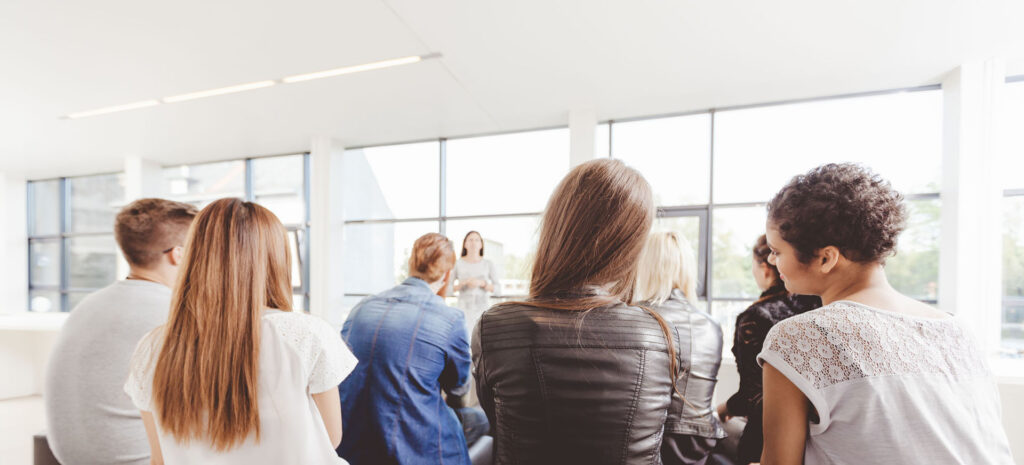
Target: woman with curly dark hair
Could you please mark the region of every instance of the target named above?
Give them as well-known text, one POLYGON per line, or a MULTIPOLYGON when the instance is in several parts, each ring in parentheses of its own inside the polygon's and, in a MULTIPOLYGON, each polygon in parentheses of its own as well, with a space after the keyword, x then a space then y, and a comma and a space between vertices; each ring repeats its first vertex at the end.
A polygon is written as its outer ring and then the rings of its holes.
POLYGON ((717 410, 719 417, 725 420, 732 416, 746 417, 747 421, 739 440, 736 453, 739 463, 746 464, 760 461, 763 442, 762 421, 762 370, 756 359, 763 346, 767 334, 774 325, 787 318, 820 307, 821 299, 816 296, 802 296, 788 292, 776 267, 769 262, 770 251, 765 235, 761 235, 753 247, 752 262, 752 273, 758 286, 762 291, 760 298, 736 317, 733 351, 740 379, 739 388, 727 401, 719 405, 717 410))
POLYGON ((770 262, 777 267, 788 292, 821 296, 824 307, 781 321, 769 332, 758 360, 764 367, 764 464, 875 463, 925 464, 942 463, 1013 464, 1006 436, 1002 426, 998 393, 982 352, 952 316, 899 293, 887 282, 883 261, 894 252, 897 239, 905 226, 907 214, 902 195, 872 171, 853 164, 827 164, 792 179, 768 204, 767 243, 771 250, 770 262))

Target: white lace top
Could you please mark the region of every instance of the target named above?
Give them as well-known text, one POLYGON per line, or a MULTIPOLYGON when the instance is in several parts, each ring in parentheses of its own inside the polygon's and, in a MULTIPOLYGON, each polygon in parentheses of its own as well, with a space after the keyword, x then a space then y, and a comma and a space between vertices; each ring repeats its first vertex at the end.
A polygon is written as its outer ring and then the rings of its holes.
MULTIPOLYGON (((322 419, 310 394, 333 390, 355 368, 357 361, 334 329, 323 320, 300 312, 285 312, 270 310, 262 318, 258 367, 258 407, 262 439, 257 444, 251 437, 243 443, 225 452, 216 452, 207 444, 197 441, 179 444, 174 437, 164 434, 156 421, 164 464, 346 464, 335 454, 322 419)), ((130 374, 124 389, 139 410, 152 412, 152 386, 155 355, 159 353, 163 332, 162 326, 150 332, 140 341, 132 358, 130 374)))
POLYGON ((923 318, 877 309, 849 301, 841 301, 782 321, 769 332, 758 360, 772 365, 801 390, 813 405, 820 420, 810 425, 805 454, 805 464, 879 463, 922 464, 1013 464, 1007 439, 1003 430, 998 392, 988 370, 985 358, 963 328, 953 318, 937 319, 923 318))

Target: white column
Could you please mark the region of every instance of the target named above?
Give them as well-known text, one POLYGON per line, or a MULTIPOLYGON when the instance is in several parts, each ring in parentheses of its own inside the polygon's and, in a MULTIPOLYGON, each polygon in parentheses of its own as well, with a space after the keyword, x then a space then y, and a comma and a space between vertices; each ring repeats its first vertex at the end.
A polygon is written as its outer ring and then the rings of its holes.
POLYGON ((942 204, 939 291, 939 307, 953 313, 973 332, 987 354, 997 350, 1000 338, 1001 292, 1001 188, 998 175, 999 147, 1002 94, 1005 84, 1005 66, 1003 60, 990 60, 965 64, 950 73, 943 81, 944 103, 942 204))
POLYGON ((343 323, 332 316, 339 315, 343 308, 343 252, 342 248, 343 232, 343 211, 341 181, 342 156, 345 148, 337 141, 329 137, 316 137, 312 139, 310 161, 310 273, 310 312, 337 325, 343 323))
POLYGON ((166 195, 161 174, 161 165, 157 162, 135 156, 125 157, 124 164, 125 200, 126 204, 141 198, 154 197, 160 197, 166 195))
POLYGON ((0 172, 0 218, 4 218, 0 225, 0 291, 4 297, 0 305, 0 314, 24 312, 28 309, 28 262, 27 239, 27 214, 26 181, 24 177, 16 174, 0 172))
POLYGON ((592 109, 572 109, 569 114, 570 148, 570 168, 577 166, 596 157, 595 144, 595 135, 597 124, 596 112, 592 109))

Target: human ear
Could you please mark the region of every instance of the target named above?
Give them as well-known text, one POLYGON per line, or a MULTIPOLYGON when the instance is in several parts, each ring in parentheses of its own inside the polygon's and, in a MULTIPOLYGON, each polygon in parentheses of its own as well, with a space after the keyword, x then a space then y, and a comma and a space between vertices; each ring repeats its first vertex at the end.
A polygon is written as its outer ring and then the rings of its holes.
POLYGON ((831 272, 838 263, 841 256, 841 254, 838 248, 834 246, 828 246, 819 250, 817 255, 820 265, 820 271, 825 274, 831 272))
POLYGON ((183 258, 183 247, 177 246, 172 249, 169 255, 169 259, 172 266, 179 266, 183 258))

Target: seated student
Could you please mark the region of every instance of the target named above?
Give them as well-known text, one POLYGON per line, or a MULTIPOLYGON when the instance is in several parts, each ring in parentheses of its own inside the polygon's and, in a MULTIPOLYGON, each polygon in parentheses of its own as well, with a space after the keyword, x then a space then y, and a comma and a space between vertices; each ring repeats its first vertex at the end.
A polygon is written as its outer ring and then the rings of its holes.
POLYGON ((454 411, 445 405, 442 391, 452 400, 469 390, 470 359, 464 312, 446 305, 436 293, 446 286, 446 277, 456 261, 452 243, 442 234, 428 233, 415 240, 409 262, 410 277, 393 288, 362 300, 350 313, 343 327, 342 336, 360 360, 354 372, 339 388, 343 412, 348 426, 338 453, 354 465, 418 464, 425 463, 470 464, 467 446, 487 432, 486 418, 477 408, 454 411))
POLYGON ((688 330, 673 327, 656 312, 632 304, 637 274, 637 263, 656 213, 649 184, 639 173, 615 159, 597 159, 577 166, 559 184, 548 203, 541 226, 528 301, 498 304, 484 313, 474 331, 473 352, 477 394, 495 432, 495 464, 558 464, 691 463, 684 453, 693 439, 692 431, 682 423, 686 387, 682 383, 680 340, 676 333, 688 330))
MULTIPOLYGON (((658 232, 651 234, 639 261, 636 299, 653 309, 676 330, 682 348, 687 348, 686 353, 680 349, 679 372, 684 374, 676 384, 683 397, 673 396, 673 410, 680 412, 675 424, 665 426, 681 436, 675 443, 677 450, 669 451, 663 448, 663 454, 670 453, 685 457, 688 463, 701 463, 725 434, 715 415, 712 402, 722 355, 723 338, 721 328, 710 315, 696 308, 696 261, 687 240, 675 232, 658 232), (690 440, 681 439, 689 434, 690 440)), ((671 457, 665 457, 665 462, 671 462, 671 457)))
POLYGON ((83 298, 67 318, 48 362, 44 395, 48 427, 47 438, 56 458, 64 464, 90 463, 99 464, 150 464, 150 451, 141 417, 121 388, 128 374, 131 351, 145 333, 165 322, 188 228, 198 211, 191 205, 161 199, 149 198, 134 201, 119 212, 114 223, 115 238, 129 266, 129 276, 83 298))
POLYGON ((893 252, 908 217, 902 196, 891 188, 889 183, 865 168, 850 164, 827 164, 795 177, 768 203, 767 242, 772 251, 770 260, 778 269, 788 292, 821 296, 824 307, 783 320, 770 330, 758 359, 764 369, 764 449, 761 460, 764 465, 845 463, 898 464, 1014 464, 1002 426, 998 393, 983 354, 954 317, 895 291, 886 279, 883 263, 893 252))
POLYGON ((737 316, 732 352, 735 358, 740 381, 738 391, 718 407, 718 416, 724 420, 734 416, 741 416, 747 419, 738 442, 736 454, 740 463, 746 464, 760 461, 763 443, 762 422, 762 370, 756 359, 757 354, 761 351, 768 332, 778 322, 795 315, 820 307, 822 302, 818 296, 799 296, 788 292, 775 266, 767 262, 770 252, 765 235, 760 235, 753 249, 752 273, 758 286, 762 292, 758 300, 737 316))
POLYGON ((200 211, 190 231, 181 271, 172 298, 168 323, 148 333, 139 343, 132 358, 132 367, 124 388, 142 414, 150 442, 154 463, 183 464, 294 464, 313 465, 346 463, 333 452, 341 437, 340 407, 336 387, 357 363, 329 323, 291 309, 291 270, 285 229, 273 213, 259 205, 237 199, 219 199, 200 211))

